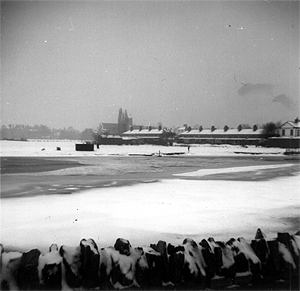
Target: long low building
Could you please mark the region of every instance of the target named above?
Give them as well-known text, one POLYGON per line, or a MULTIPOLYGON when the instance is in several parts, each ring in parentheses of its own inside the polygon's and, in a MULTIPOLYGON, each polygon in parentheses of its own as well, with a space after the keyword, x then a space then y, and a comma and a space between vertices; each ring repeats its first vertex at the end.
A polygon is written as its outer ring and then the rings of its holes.
POLYGON ((152 128, 150 125, 148 128, 144 128, 144 130, 141 126, 139 129, 135 129, 131 128, 131 129, 123 133, 122 136, 123 140, 131 141, 134 144, 158 144, 167 145, 172 143, 172 141, 170 138, 170 132, 164 129, 160 128, 152 128))
POLYGON ((198 129, 193 129, 187 130, 182 133, 178 134, 176 141, 180 143, 187 143, 185 144, 194 143, 200 143, 221 144, 228 143, 226 144, 258 145, 263 137, 264 137, 263 133, 263 129, 259 129, 254 125, 252 129, 245 129, 240 126, 237 128, 233 129, 226 126, 222 129, 218 129, 213 126, 209 129, 202 129, 202 126, 198 129))
POLYGON ((137 144, 149 144, 172 145, 174 141, 178 143, 189 144, 221 144, 244 145, 257 145, 290 148, 299 148, 300 136, 299 125, 299 121, 284 123, 273 135, 269 135, 266 133, 267 129, 258 128, 257 124, 250 128, 243 128, 242 124, 235 128, 229 128, 228 126, 224 126, 224 128, 217 128, 214 126, 205 129, 201 126, 198 128, 193 128, 185 126, 174 132, 170 130, 161 127, 155 128, 151 126, 146 127, 140 126, 131 126, 130 129, 118 136, 103 135, 98 138, 97 143, 100 144, 126 144, 130 145, 137 144))

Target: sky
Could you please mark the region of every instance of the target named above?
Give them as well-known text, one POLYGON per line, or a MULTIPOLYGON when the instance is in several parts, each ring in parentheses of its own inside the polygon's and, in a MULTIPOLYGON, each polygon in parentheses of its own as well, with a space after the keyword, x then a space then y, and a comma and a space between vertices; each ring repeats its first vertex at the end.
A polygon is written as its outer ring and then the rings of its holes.
POLYGON ((1 1, 1 124, 43 124, 56 128, 72 126, 77 129, 96 128, 100 122, 117 122, 119 108, 127 109, 135 124, 156 125, 160 122, 166 126, 179 126, 183 124, 222 127, 226 124, 232 128, 241 123, 260 124, 267 122, 292 120, 299 115, 299 1, 101 1, 1 1))

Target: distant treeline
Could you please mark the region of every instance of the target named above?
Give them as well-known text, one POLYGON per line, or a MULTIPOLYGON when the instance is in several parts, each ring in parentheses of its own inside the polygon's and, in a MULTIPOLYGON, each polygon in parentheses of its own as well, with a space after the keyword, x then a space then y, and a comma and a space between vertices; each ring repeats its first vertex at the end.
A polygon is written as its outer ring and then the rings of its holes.
POLYGON ((34 126, 26 125, 19 125, 21 124, 14 125, 10 124, 8 125, 2 125, 0 131, 0 138, 3 140, 16 140, 39 139, 64 139, 79 140, 77 139, 84 140, 93 140, 94 136, 94 130, 90 128, 87 128, 82 131, 77 130, 72 127, 65 128, 61 129, 52 129, 44 125, 32 125, 34 126))

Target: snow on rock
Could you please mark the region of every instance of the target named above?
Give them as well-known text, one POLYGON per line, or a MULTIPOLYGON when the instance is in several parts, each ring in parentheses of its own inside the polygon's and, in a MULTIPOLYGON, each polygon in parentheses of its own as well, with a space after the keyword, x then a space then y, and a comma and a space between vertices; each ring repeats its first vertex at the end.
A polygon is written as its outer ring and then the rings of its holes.
POLYGON ((197 244, 194 240, 190 239, 185 239, 183 242, 184 250, 185 248, 184 255, 185 263, 187 263, 189 267, 190 271, 195 277, 199 276, 199 271, 201 272, 202 276, 206 277, 206 273, 205 270, 206 264, 203 258, 202 252, 201 251, 201 247, 197 245, 197 244))
POLYGON ((279 252, 282 256, 284 260, 288 263, 292 265, 293 269, 296 269, 296 266, 293 258, 290 252, 286 246, 282 243, 278 242, 278 248, 279 252))
POLYGON ((141 253, 139 253, 135 250, 130 247, 130 251, 127 255, 123 254, 111 247, 101 249, 100 253, 101 263, 99 263, 105 267, 106 275, 110 277, 111 285, 116 289, 122 289, 131 287, 135 286, 136 287, 140 287, 136 280, 135 275, 136 264, 139 258, 141 257, 141 253), (116 266, 119 268, 121 274, 119 274, 118 278, 111 278, 111 273, 116 266))
POLYGON ((40 254, 39 258, 38 267, 38 271, 40 283, 43 283, 43 270, 46 265, 58 265, 62 263, 62 258, 59 253, 58 248, 59 247, 55 244, 52 244, 50 247, 49 252, 45 254, 40 254))
POLYGON ((293 238, 298 249, 300 252, 300 235, 293 235, 293 238))
POLYGON ((239 240, 238 241, 234 241, 233 244, 235 246, 242 252, 244 253, 247 259, 252 261, 253 264, 259 264, 261 263, 259 259, 256 255, 255 253, 248 242, 243 238, 239 238, 239 240))

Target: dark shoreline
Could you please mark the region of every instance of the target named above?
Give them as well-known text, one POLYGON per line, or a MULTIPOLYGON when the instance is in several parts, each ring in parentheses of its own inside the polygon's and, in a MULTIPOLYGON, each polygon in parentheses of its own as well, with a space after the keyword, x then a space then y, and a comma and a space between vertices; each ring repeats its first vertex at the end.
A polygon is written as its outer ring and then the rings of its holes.
POLYGON ((72 167, 82 166, 82 164, 77 161, 73 161, 64 159, 53 158, 33 157, 1 157, 1 166, 0 171, 1 175, 5 174, 22 173, 29 173, 49 171, 57 170, 72 167))

